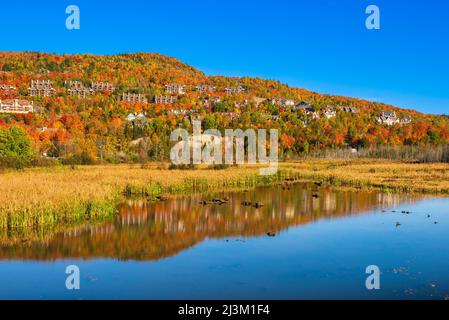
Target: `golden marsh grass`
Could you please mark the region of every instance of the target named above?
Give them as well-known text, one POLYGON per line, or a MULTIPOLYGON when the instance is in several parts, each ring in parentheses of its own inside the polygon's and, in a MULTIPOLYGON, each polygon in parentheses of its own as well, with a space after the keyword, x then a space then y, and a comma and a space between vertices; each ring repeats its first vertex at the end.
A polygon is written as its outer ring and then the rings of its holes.
POLYGON ((238 188, 248 188, 260 185, 268 185, 283 181, 288 176, 297 181, 320 181, 328 185, 358 188, 374 188, 398 192, 420 192, 440 194, 449 194, 449 164, 418 164, 378 160, 327 160, 323 159, 281 163, 279 175, 271 177, 259 176, 257 166, 230 167, 223 170, 215 170, 202 166, 194 170, 168 170, 166 165, 157 164, 141 165, 109 165, 69 167, 65 166, 46 168, 32 168, 21 171, 5 171, 0 173, 0 241, 5 237, 30 235, 40 236, 65 225, 74 225, 89 221, 93 221, 110 217, 116 212, 116 204, 124 194, 142 196, 150 198, 162 194, 170 194, 189 193, 201 191, 217 191, 238 188))

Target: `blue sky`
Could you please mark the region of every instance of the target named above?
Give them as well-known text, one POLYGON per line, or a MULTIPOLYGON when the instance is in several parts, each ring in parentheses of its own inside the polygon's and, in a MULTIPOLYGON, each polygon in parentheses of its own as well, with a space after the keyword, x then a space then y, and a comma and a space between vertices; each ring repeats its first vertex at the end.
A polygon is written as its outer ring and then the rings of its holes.
POLYGON ((255 76, 279 80, 288 84, 319 92, 345 95, 383 102, 431 113, 449 113, 449 0, 370 0, 260 0, 256 1, 234 0, 221 1, 213 0, 129 0, 125 1, 87 0, 48 0, 44 1, 2 1, 0 9, 1 51, 22 51, 26 50, 65 53, 112 54, 126 52, 157 52, 175 57, 200 69, 208 74, 217 74, 241 76, 255 76), (381 9, 381 29, 377 31, 365 29, 365 8, 372 3, 381 9), (65 8, 71 4, 78 5, 81 12, 81 29, 69 31, 65 27, 65 8))

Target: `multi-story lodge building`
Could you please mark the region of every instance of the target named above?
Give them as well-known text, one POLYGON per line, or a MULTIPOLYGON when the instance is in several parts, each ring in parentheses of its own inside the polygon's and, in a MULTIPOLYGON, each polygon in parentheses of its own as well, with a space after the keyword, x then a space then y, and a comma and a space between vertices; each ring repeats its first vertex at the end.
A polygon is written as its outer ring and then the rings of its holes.
POLYGON ((226 94, 239 94, 244 92, 246 90, 241 86, 237 87, 226 87, 225 90, 226 94))
POLYGON ((72 88, 68 90, 68 94, 72 96, 76 96, 80 98, 85 98, 93 94, 95 92, 91 89, 87 88, 80 88, 74 89, 72 88))
POLYGON ((165 86, 165 92, 169 94, 175 94, 182 95, 186 93, 186 91, 185 93, 186 86, 181 84, 168 84, 166 85, 165 86))
POLYGON ((52 81, 48 80, 31 80, 31 85, 28 89, 29 95, 33 97, 48 97, 52 96, 55 92, 56 90, 53 88, 52 81))
POLYGON ((400 120, 400 123, 403 124, 410 124, 412 121, 412 117, 408 116, 406 116, 400 120))
POLYGON ((307 116, 312 118, 313 119, 319 119, 320 117, 319 113, 312 108, 308 108, 304 109, 304 111, 307 116))
POLYGON ((381 116, 378 117, 376 121, 380 124, 392 125, 401 123, 395 112, 391 111, 393 112, 382 112, 381 116))
POLYGON ((133 126, 141 126, 145 125, 148 121, 148 120, 145 114, 141 113, 137 114, 138 113, 130 113, 126 118, 128 122, 132 123, 133 126))
POLYGON ((155 96, 154 102, 157 104, 172 104, 176 102, 177 101, 177 97, 175 96, 155 96))
POLYGON ((79 81, 67 81, 66 80, 65 85, 69 87, 68 94, 72 96, 76 96, 80 98, 85 98, 90 95, 94 94, 94 90, 90 88, 86 87, 85 87, 83 83, 79 81))
POLYGON ((341 109, 345 112, 354 114, 358 113, 358 110, 356 108, 347 106, 342 106, 341 109))
POLYGON ((169 114, 180 115, 184 115, 184 116, 189 114, 190 112, 189 110, 185 109, 171 109, 166 112, 169 114))
POLYGON ((86 86, 80 81, 69 80, 64 82, 65 86, 69 87, 68 93, 72 96, 76 96, 81 98, 85 98, 90 95, 97 93, 95 92, 113 91, 115 90, 115 86, 109 83, 105 82, 92 82, 90 87, 86 86))
POLYGON ((72 80, 68 80, 64 81, 64 86, 69 87, 67 88, 78 89, 85 88, 84 84, 80 81, 72 80))
POLYGON ((334 118, 336 116, 336 112, 335 108, 331 106, 327 106, 325 110, 324 111, 324 117, 328 119, 334 118))
POLYGON ((5 84, 0 84, 0 90, 6 90, 4 91, 13 90, 17 89, 12 85, 6 84, 5 84))
POLYGON ((295 110, 304 112, 306 116, 310 117, 313 119, 318 119, 319 117, 319 115, 317 111, 312 107, 312 102, 302 101, 297 104, 294 107, 295 110))
POLYGON ((109 83, 105 82, 92 82, 91 88, 96 92, 113 91, 115 90, 115 86, 109 83))
POLYGON ((200 85, 196 86, 197 91, 203 94, 204 93, 211 92, 211 93, 216 91, 216 87, 209 85, 200 85))
POLYGON ((295 105, 295 101, 290 99, 278 98, 272 98, 271 101, 272 104, 275 105, 279 105, 281 107, 288 107, 293 106, 295 105))
POLYGON ((148 103, 148 100, 144 94, 128 93, 123 93, 120 97, 120 101, 128 102, 133 103, 148 103))
POLYGON ((312 108, 312 103, 307 101, 301 101, 291 106, 290 106, 287 108, 293 111, 303 110, 304 111, 312 108))
POLYGON ((7 113, 24 114, 37 112, 36 111, 35 107, 32 101, 13 99, 15 100, 0 100, 0 113, 7 113))

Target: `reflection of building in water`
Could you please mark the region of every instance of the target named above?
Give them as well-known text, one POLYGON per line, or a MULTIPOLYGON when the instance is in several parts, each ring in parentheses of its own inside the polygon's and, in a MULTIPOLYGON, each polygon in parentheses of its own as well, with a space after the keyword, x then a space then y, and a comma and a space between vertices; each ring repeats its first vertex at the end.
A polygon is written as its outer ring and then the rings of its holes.
POLYGON ((295 186, 290 190, 260 188, 247 193, 237 193, 228 195, 231 201, 223 205, 199 205, 201 199, 212 199, 211 196, 195 196, 172 199, 163 202, 131 201, 120 206, 118 217, 113 221, 97 225, 87 225, 83 227, 72 228, 68 231, 44 240, 44 244, 38 242, 8 246, 0 250, 0 259, 19 257, 23 259, 37 259, 52 260, 62 258, 75 258, 108 257, 121 259, 154 260, 174 255, 208 238, 247 237, 265 235, 268 231, 278 233, 289 227, 304 225, 321 219, 338 218, 378 210, 387 206, 409 203, 418 199, 411 196, 380 194, 376 192, 358 192, 315 190, 311 187, 295 186), (241 201, 257 201, 263 203, 264 207, 258 209, 241 205, 241 201), (40 249, 45 244, 45 250, 40 249))
POLYGON ((394 207, 398 206, 406 201, 405 199, 398 194, 384 193, 379 193, 377 194, 378 204, 383 208, 394 207))
POLYGON ((110 234, 112 234, 115 230, 114 225, 111 223, 103 223, 105 224, 97 225, 90 225, 71 228, 71 229, 63 233, 64 237, 71 238, 75 237, 80 236, 84 233, 89 233, 90 235, 99 236, 104 236, 110 234))
POLYGON ((401 200, 398 196, 387 196, 378 198, 378 194, 372 192, 365 195, 359 195, 351 193, 319 192, 316 198, 310 190, 300 190, 295 193, 300 196, 298 201, 298 197, 287 198, 282 201, 269 205, 269 197, 261 201, 268 204, 262 209, 242 206, 240 199, 222 206, 208 205, 197 208, 199 200, 195 201, 182 199, 161 203, 154 203, 149 206, 141 205, 132 209, 130 213, 122 214, 122 219, 126 216, 125 224, 145 224, 150 218, 157 224, 163 226, 162 230, 168 234, 174 234, 180 232, 194 232, 210 234, 217 231, 229 233, 242 232, 249 234, 257 234, 257 229, 263 230, 267 224, 278 225, 279 229, 291 225, 307 223, 325 217, 345 216, 379 208, 379 204, 387 202, 393 204, 401 200), (192 211, 196 207, 200 212, 192 211), (153 210, 150 214, 149 207, 153 210))
POLYGON ((245 232, 249 235, 253 233, 250 228, 259 225, 272 224, 276 222, 281 225, 301 224, 311 222, 322 217, 333 217, 350 215, 376 209, 387 204, 393 205, 397 202, 401 201, 401 197, 396 195, 380 195, 374 192, 368 193, 337 192, 327 191, 313 192, 309 189, 300 189, 292 193, 281 193, 282 201, 277 201, 270 204, 271 196, 269 192, 258 196, 266 206, 260 209, 240 205, 244 199, 237 199, 222 206, 214 205, 198 206, 200 198, 176 199, 172 201, 155 203, 149 205, 145 202, 133 205, 121 213, 122 224, 145 224, 149 219, 162 226, 163 233, 171 234, 183 232, 209 233, 218 231, 230 233, 235 232, 245 232), (194 213, 188 215, 195 207, 196 209, 194 213), (148 213, 150 206, 153 211, 148 213), (141 212, 137 216, 135 212, 141 212), (140 215, 145 212, 145 216, 140 215), (130 215, 134 215, 131 219, 130 215))
POLYGON ((316 211, 321 209, 321 203, 320 199, 313 197, 312 198, 312 211, 316 211))
POLYGON ((141 200, 139 201, 127 201, 126 206, 120 212, 120 222, 122 226, 139 225, 146 223, 149 219, 149 212, 150 211, 146 210, 147 205, 146 201, 141 200))
POLYGON ((324 198, 323 205, 323 210, 327 212, 335 211, 337 208, 336 194, 334 193, 324 193, 323 198, 324 198))

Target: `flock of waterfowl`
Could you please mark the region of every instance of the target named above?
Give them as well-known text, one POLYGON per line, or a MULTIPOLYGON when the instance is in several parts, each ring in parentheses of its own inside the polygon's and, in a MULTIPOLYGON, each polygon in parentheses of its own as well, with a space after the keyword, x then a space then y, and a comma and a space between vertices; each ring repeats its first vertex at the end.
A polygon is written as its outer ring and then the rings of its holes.
MULTIPOLYGON (((402 215, 403 214, 409 215, 413 213, 410 211, 401 211, 402 215)), ((395 225, 397 226, 395 227, 400 227, 402 225, 398 220, 395 225)), ((427 214, 427 218, 431 218, 431 215, 429 214, 427 214)), ((395 210, 390 211, 393 213, 394 213, 398 212, 395 210)), ((438 221, 434 221, 433 225, 434 224, 438 224, 438 221)), ((387 212, 386 210, 382 210, 382 212, 387 212)))

